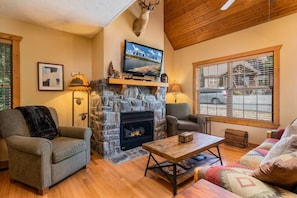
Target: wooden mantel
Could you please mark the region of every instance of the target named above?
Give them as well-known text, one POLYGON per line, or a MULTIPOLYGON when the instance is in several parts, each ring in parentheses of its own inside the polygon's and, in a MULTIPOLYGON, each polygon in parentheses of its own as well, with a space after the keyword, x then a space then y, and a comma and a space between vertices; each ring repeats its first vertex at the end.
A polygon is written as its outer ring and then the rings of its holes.
POLYGON ((153 87, 154 89, 154 91, 152 92, 156 93, 158 92, 160 87, 167 87, 170 85, 167 83, 152 81, 141 80, 127 79, 122 79, 112 78, 108 78, 107 81, 108 85, 109 84, 121 85, 121 93, 125 93, 124 92, 127 87, 127 85, 136 86, 142 86, 153 87))

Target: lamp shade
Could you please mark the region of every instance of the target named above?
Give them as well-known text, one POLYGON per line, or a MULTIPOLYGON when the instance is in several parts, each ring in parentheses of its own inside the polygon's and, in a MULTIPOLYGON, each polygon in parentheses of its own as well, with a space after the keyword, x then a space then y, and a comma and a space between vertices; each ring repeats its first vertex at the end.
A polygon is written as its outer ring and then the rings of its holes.
POLYGON ((183 93, 182 88, 180 84, 172 84, 170 87, 169 92, 180 93, 182 93, 182 91, 183 93))
POLYGON ((69 90, 81 91, 90 90, 89 84, 87 79, 85 75, 83 74, 77 74, 73 75, 72 79, 68 87, 68 91, 69 90))

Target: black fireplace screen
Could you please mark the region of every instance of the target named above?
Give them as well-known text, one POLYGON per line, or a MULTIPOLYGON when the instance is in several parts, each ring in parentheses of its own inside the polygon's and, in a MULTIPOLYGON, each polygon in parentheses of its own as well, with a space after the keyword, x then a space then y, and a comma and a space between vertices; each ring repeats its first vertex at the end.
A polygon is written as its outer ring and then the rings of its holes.
POLYGON ((150 111, 144 111, 140 112, 123 112, 121 113, 120 134, 120 142, 121 148, 122 150, 126 150, 140 146, 144 143, 153 140, 154 124, 154 112, 150 111))

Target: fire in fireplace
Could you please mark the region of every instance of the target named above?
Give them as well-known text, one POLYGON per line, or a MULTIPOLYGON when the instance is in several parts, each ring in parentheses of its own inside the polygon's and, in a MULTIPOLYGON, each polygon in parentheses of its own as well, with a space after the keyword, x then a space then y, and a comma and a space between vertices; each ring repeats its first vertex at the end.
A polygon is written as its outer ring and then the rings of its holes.
POLYGON ((141 145, 146 142, 151 141, 153 140, 154 124, 154 112, 152 111, 143 111, 139 112, 122 112, 120 116, 120 145, 122 150, 126 150, 134 148, 141 145))

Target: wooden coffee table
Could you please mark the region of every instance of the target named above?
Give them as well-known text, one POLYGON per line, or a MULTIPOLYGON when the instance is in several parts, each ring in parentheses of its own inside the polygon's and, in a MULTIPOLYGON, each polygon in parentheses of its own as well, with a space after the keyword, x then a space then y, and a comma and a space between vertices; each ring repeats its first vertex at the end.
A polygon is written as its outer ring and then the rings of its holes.
MULTIPOLYGON (((177 185, 183 182, 194 174, 185 174, 177 175, 177 166, 182 166, 180 163, 183 161, 198 155, 204 151, 209 151, 213 156, 217 158, 217 161, 211 163, 219 162, 223 165, 219 149, 219 144, 223 143, 224 138, 219 137, 200 133, 196 132, 193 132, 193 140, 189 142, 185 143, 178 143, 178 136, 172 136, 164 139, 158 140, 153 141, 142 144, 142 148, 150 152, 145 172, 145 177, 148 170, 154 170, 158 169, 159 173, 160 173, 170 182, 173 187, 173 194, 176 195, 177 189, 177 185), (152 154, 162 157, 168 161, 166 164, 158 162, 152 154), (163 169, 168 167, 172 167, 172 174, 170 174, 163 169), (217 154, 216 154, 208 149, 217 147, 217 154), (151 157, 154 161, 156 165, 149 166, 150 161, 151 157)), ((186 171, 192 172, 195 167, 194 167, 186 171)))

